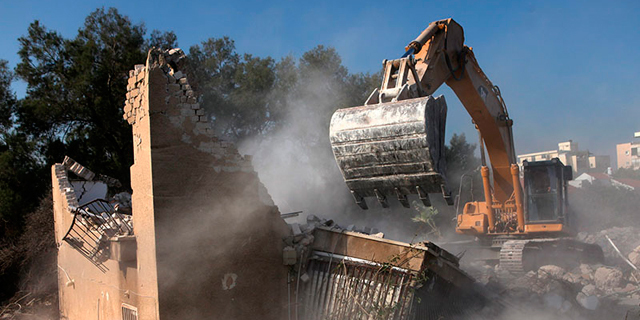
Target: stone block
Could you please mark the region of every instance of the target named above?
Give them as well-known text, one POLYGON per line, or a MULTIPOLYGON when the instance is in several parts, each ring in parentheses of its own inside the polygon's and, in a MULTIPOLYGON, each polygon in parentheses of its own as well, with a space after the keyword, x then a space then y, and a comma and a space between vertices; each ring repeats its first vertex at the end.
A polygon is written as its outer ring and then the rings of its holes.
POLYGON ((205 134, 211 134, 212 132, 211 128, 209 124, 210 123, 198 122, 197 122, 195 127, 195 131, 198 133, 205 134))
POLYGON ((195 112, 193 110, 185 108, 181 108, 180 110, 181 115, 186 116, 190 116, 188 117, 195 116, 195 112))
POLYGON ((565 274, 565 270, 563 268, 553 265, 546 265, 541 267, 540 267, 538 271, 538 278, 541 279, 549 279, 561 280, 565 274))
POLYGON ((197 99, 194 97, 187 97, 187 103, 194 104, 198 103, 197 102, 197 99))
POLYGON ((174 93, 181 90, 181 88, 179 84, 174 83, 172 84, 168 84, 167 87, 167 91, 170 93, 174 93))
POLYGON ((203 116, 201 115, 205 115, 205 113, 204 109, 196 109, 196 115, 203 116))
POLYGON ((190 116, 192 117, 190 118, 193 123, 194 121, 194 123, 199 121, 199 116, 195 115, 194 116, 190 116))
POLYGON ((199 104, 192 104, 190 105, 191 109, 195 110, 200 109, 200 108, 199 104))
POLYGON ((179 80, 185 77, 184 73, 182 71, 178 71, 174 73, 173 76, 175 79, 179 80))
POLYGON ((147 73, 142 71, 140 72, 136 75, 136 82, 142 82, 144 79, 146 74, 147 73))
POLYGON ((290 246, 288 246, 283 249, 283 264, 286 265, 295 265, 297 260, 297 257, 296 252, 294 248, 290 246))
POLYGON ((622 279, 623 275, 621 271, 616 268, 610 267, 601 267, 596 270, 594 275, 594 279, 596 287, 602 291, 609 292, 616 288, 620 286, 622 279))
POLYGON ((201 122, 205 122, 204 123, 208 122, 208 117, 204 115, 200 115, 202 116, 199 116, 199 120, 197 121, 201 122))
POLYGON ((595 310, 598 308, 599 304, 599 300, 596 296, 592 295, 588 296, 586 295, 582 292, 580 292, 576 297, 576 301, 583 307, 588 310, 595 310))

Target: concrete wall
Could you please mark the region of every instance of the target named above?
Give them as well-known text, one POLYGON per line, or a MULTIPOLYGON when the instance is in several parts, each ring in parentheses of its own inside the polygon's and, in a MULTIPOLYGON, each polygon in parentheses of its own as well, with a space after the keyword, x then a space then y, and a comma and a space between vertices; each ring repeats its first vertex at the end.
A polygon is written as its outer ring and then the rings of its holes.
POLYGON ((558 158, 564 164, 572 167, 574 176, 577 176, 585 172, 604 172, 610 165, 610 160, 608 156, 596 156, 590 155, 589 151, 578 151, 578 143, 571 140, 570 141, 558 143, 558 150, 553 150, 526 154, 518 155, 517 157, 519 166, 522 168, 522 164, 524 160, 531 161, 541 161, 550 160, 554 158, 558 158))
POLYGON ((616 145, 617 153, 617 162, 618 168, 630 168, 635 170, 640 169, 640 143, 625 143, 616 145))
POLYGON ((135 261, 121 262, 114 259, 108 259, 100 263, 100 269, 67 242, 62 240, 71 225, 73 218, 72 209, 78 206, 76 195, 68 179, 66 166, 62 164, 57 164, 52 167, 52 188, 54 204, 55 235, 58 248, 58 263, 59 305, 62 319, 121 319, 121 309, 123 303, 144 308, 157 305, 157 298, 141 295, 138 283, 138 271, 140 270, 135 261))

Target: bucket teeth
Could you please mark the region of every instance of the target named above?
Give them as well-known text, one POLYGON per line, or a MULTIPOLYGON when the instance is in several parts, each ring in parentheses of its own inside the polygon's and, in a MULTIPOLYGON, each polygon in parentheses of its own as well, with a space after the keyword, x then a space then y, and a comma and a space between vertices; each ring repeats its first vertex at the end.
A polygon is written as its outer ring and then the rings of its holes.
POLYGON ((443 197, 447 204, 447 205, 452 206, 454 203, 454 201, 451 195, 451 192, 447 189, 446 185, 442 184, 441 187, 443 197))
POLYGON ((357 205, 364 210, 367 210, 368 208, 368 207, 364 198, 357 193, 355 191, 351 190, 352 195, 354 198, 357 205))
POLYGON ((400 202, 402 206, 406 208, 410 208, 410 206, 406 195, 401 192, 398 188, 396 188, 394 189, 397 196, 398 201, 400 202))
POLYGON ((416 186, 416 191, 419 197, 419 198, 426 207, 430 207, 431 206, 431 202, 430 201, 429 196, 420 186, 416 186))
POLYGON ((374 189, 374 194, 375 192, 376 197, 384 209, 389 207, 388 202, 386 196, 377 189, 374 189))

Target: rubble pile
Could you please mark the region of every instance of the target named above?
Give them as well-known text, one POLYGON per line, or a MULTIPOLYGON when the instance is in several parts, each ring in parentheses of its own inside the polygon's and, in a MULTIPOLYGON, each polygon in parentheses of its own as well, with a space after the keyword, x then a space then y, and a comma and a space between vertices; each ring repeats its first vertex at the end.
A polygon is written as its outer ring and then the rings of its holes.
MULTIPOLYGON (((599 245, 603 250, 607 264, 614 264, 618 265, 624 263, 619 256, 613 247, 606 238, 608 236, 616 245, 621 252, 626 253, 632 252, 640 243, 640 228, 632 227, 615 227, 592 233, 581 232, 577 235, 577 239, 584 242, 599 245)), ((637 256, 633 256, 636 260, 640 260, 637 256)), ((640 266, 637 262, 636 265, 640 266)))
POLYGON ((524 274, 513 274, 496 266, 489 265, 479 261, 469 262, 468 271, 485 287, 495 292, 507 302, 515 302, 542 310, 548 310, 560 318, 575 319, 623 319, 627 311, 637 308, 640 304, 640 273, 622 259, 606 238, 607 235, 633 265, 640 266, 640 235, 637 228, 613 228, 590 234, 581 234, 582 241, 599 244, 604 250, 606 257, 605 264, 581 264, 569 270, 555 265, 546 265, 524 274))
POLYGON ((284 239, 286 246, 284 250, 285 252, 285 265, 294 265, 296 262, 296 257, 301 258, 297 261, 305 261, 308 257, 309 252, 308 247, 313 243, 314 239, 313 232, 318 227, 328 227, 334 230, 355 232, 373 236, 375 237, 384 238, 384 234, 375 228, 367 227, 359 227, 354 225, 350 225, 345 228, 335 223, 333 220, 320 218, 314 215, 308 215, 306 218, 306 224, 294 223, 289 224, 291 231, 291 236, 284 239))

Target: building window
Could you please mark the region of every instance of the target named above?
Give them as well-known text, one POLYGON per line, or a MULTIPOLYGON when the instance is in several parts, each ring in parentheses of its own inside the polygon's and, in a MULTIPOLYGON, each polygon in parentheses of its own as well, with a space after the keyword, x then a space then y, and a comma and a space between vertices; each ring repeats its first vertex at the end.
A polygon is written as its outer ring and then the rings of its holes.
POLYGON ((138 318, 138 311, 136 307, 122 303, 122 320, 137 320, 138 318))

